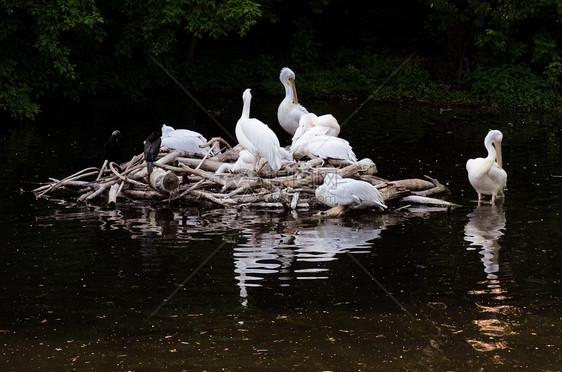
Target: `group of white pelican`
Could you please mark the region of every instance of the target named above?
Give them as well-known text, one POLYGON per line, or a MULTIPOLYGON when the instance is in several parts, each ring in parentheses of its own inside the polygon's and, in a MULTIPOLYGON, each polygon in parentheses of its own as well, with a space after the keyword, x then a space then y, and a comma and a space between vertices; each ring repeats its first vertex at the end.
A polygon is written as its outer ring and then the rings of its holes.
MULTIPOLYGON (((299 103, 295 83, 295 74, 290 68, 286 67, 281 70, 279 78, 285 90, 285 96, 278 108, 277 116, 280 126, 293 137, 291 144, 288 148, 281 147, 279 140, 274 131, 266 124, 258 119, 250 117, 250 111, 252 95, 250 89, 246 89, 242 96, 243 104, 242 113, 236 125, 236 137, 241 147, 238 162, 220 168, 217 172, 239 172, 247 170, 259 171, 267 162, 273 171, 279 171, 283 165, 305 157, 327 159, 337 159, 350 164, 357 164, 357 158, 348 141, 339 137, 340 126, 334 116, 327 114, 319 116, 309 112, 299 103)), ((502 167, 501 143, 503 136, 499 130, 492 130, 486 135, 484 143, 489 155, 485 158, 469 159, 466 164, 469 181, 478 194, 478 203, 482 203, 482 195, 491 195, 491 203, 495 204, 496 198, 503 197, 503 191, 506 185, 507 174, 502 167)), ((334 173, 330 173, 325 176, 324 183, 316 189, 316 196, 319 201, 331 207, 340 205, 358 209, 377 207, 382 209, 386 208, 380 192, 370 183, 349 178, 344 179, 334 173)), ((161 145, 172 150, 200 153, 208 153, 209 149, 198 146, 207 142, 201 134, 185 129, 176 129, 163 124, 162 129, 161 145)))
MULTIPOLYGON (((349 142, 339 137, 340 127, 333 115, 329 114, 318 116, 310 112, 298 102, 294 71, 286 67, 280 71, 280 80, 285 89, 285 97, 279 105, 277 115, 280 126, 292 136, 292 142, 288 150, 280 146, 279 139, 270 127, 258 119, 250 117, 250 110, 251 94, 250 89, 246 89, 243 94, 243 107, 242 114, 236 125, 236 136, 241 146, 253 156, 252 170, 256 171, 260 169, 262 160, 268 163, 274 171, 279 170, 283 164, 306 157, 313 159, 317 158, 326 159, 337 159, 352 164, 357 164, 357 158, 352 149, 349 142)), ((381 193, 371 184, 367 182, 348 178, 344 179, 333 172, 325 176, 324 183, 316 189, 316 196, 319 201, 329 206, 347 206, 358 209, 368 208, 376 206, 382 209, 386 208, 381 193)))
POLYGON ((279 140, 275 133, 269 126, 258 119, 250 117, 250 103, 252 98, 250 89, 246 89, 243 94, 243 107, 242 114, 236 125, 236 136, 240 145, 254 157, 252 168, 256 172, 263 164, 268 163, 275 172, 280 169, 283 164, 303 157, 327 159, 336 159, 351 163, 357 163, 357 159, 351 147, 347 141, 339 137, 340 127, 336 119, 330 114, 319 116, 308 112, 298 101, 295 83, 295 73, 290 69, 286 67, 281 70, 280 80, 285 89, 285 97, 279 105, 277 115, 279 123, 284 130, 292 136, 292 142, 288 150, 280 146, 279 140))

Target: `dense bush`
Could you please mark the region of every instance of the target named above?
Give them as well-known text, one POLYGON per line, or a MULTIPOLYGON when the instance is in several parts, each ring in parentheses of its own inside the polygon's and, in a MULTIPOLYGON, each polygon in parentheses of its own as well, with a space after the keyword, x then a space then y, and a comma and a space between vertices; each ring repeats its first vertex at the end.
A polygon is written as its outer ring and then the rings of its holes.
POLYGON ((46 98, 79 100, 85 97, 99 96, 143 101, 159 95, 174 85, 148 56, 153 55, 192 92, 231 96, 249 87, 277 97, 281 89, 277 78, 281 67, 289 65, 297 74, 299 94, 320 99, 343 97, 370 97, 378 101, 468 104, 475 103, 520 110, 560 109, 559 87, 562 80, 562 6, 559 0, 513 0, 502 2, 491 0, 461 2, 453 0, 406 0, 398 2, 375 2, 366 0, 165 0, 102 2, 94 0, 43 0, 6 0, 0 9, 0 109, 17 118, 33 118, 40 112, 40 101, 46 98), (413 50, 417 55, 386 83, 382 84, 413 50))
POLYGON ((540 76, 534 73, 529 67, 520 65, 478 65, 469 75, 467 80, 473 95, 483 101, 499 107, 526 111, 548 109, 555 109, 560 103, 560 97, 556 95, 555 91, 546 78, 540 76))

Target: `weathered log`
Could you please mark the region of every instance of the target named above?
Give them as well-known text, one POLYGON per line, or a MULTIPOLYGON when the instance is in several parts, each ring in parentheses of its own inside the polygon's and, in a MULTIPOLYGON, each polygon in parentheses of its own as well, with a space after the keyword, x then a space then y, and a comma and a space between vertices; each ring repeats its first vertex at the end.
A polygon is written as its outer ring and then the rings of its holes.
POLYGON ((96 179, 97 180, 99 180, 101 177, 106 168, 109 163, 110 162, 106 159, 103 164, 100 170, 96 179))
POLYGON ((171 194, 178 190, 180 182, 179 178, 172 172, 164 170, 160 168, 154 168, 149 178, 149 182, 152 187, 156 190, 164 194, 171 194))
POLYGON ((171 198, 170 200, 174 200, 179 199, 183 197, 189 193, 193 190, 194 190, 205 182, 205 180, 203 179, 201 180, 200 180, 185 190, 184 190, 180 192, 176 195, 171 198))
POLYGON ((449 194, 450 190, 445 186, 441 184, 437 186, 426 190, 418 191, 413 191, 412 194, 420 196, 426 196, 442 194, 449 194))
POLYGON ((358 165, 353 164, 341 169, 331 168, 323 168, 319 170, 316 170, 311 174, 303 178, 293 177, 294 178, 289 178, 283 181, 283 187, 289 187, 296 188, 308 185, 313 185, 318 186, 322 184, 326 173, 336 173, 344 178, 348 177, 352 177, 357 174, 358 170, 358 165))
POLYGON ((198 190, 192 190, 191 193, 196 196, 204 198, 213 202, 219 205, 224 206, 232 205, 236 203, 234 200, 230 199, 220 199, 211 194, 212 193, 205 192, 198 190))
POLYGON ((108 195, 108 201, 106 205, 107 210, 108 209, 114 209, 116 204, 118 194, 120 189, 120 185, 116 183, 111 186, 108 195))
POLYGON ((242 191, 251 189, 264 188, 269 190, 273 190, 276 186, 270 180, 259 177, 238 177, 240 176, 225 180, 222 191, 226 191, 234 188, 239 189, 242 191))
POLYGON ((155 191, 156 190, 146 189, 129 189, 127 190, 123 190, 123 194, 131 198, 132 199, 164 199, 164 195, 155 191))
MULTIPOLYGON (((253 202, 255 203, 250 203, 235 205, 236 208, 257 207, 265 208, 269 208, 286 209, 286 207, 284 204, 276 202, 253 202)), ((309 208, 309 204, 305 202, 302 202, 297 204, 296 209, 300 209, 309 208)))
MULTIPOLYGON (((73 190, 79 194, 78 201, 91 200, 105 194, 108 200, 106 207, 114 209, 119 195, 135 199, 174 200, 179 199, 202 202, 202 198, 220 206, 231 207, 252 207, 283 208, 288 211, 312 206, 317 209, 321 204, 315 198, 315 190, 322 183, 326 173, 333 172, 342 176, 365 180, 379 189, 385 202, 400 199, 414 204, 414 200, 403 197, 431 195, 449 191, 436 180, 426 176, 429 181, 414 179, 391 181, 372 175, 376 172, 376 166, 368 158, 339 169, 333 166, 324 167, 328 162, 321 159, 315 159, 305 162, 286 164, 280 171, 274 172, 266 162, 258 173, 250 171, 244 175, 227 173, 221 174, 214 173, 226 160, 229 164, 238 159, 239 150, 238 146, 215 156, 174 152, 159 155, 153 171, 149 178, 142 153, 133 157, 129 162, 122 164, 120 169, 115 163, 105 163, 101 170, 96 168, 89 168, 60 180, 51 178, 49 183, 33 190, 36 196, 40 197, 59 188, 73 190), (184 183, 179 182, 183 175, 184 183), (103 170, 108 165, 109 171, 103 170)), ((418 203, 451 207, 457 205, 429 197, 428 199, 417 199, 418 203)), ((348 208, 335 208, 327 213, 322 211, 321 216, 338 216, 348 212, 348 208)))
MULTIPOLYGON (((115 169, 113 165, 115 163, 110 163, 109 166, 110 169, 114 175, 115 175, 124 182, 128 182, 139 186, 143 186, 144 185, 143 183, 130 178, 128 178, 124 176, 115 169)), ((127 170, 123 173, 128 173, 128 169, 125 169, 127 170)))
POLYGON ((318 212, 313 216, 320 217, 324 217, 329 218, 338 217, 344 214, 344 213, 349 209, 345 207, 347 206, 339 205, 331 208, 325 211, 318 212))
POLYGON ((400 201, 410 203, 429 205, 444 207, 459 207, 459 205, 457 204, 446 201, 439 199, 420 196, 414 195, 410 195, 404 197, 400 199, 400 201))
POLYGON ((292 198, 290 206, 292 210, 295 210, 297 207, 300 195, 300 194, 301 193, 297 192, 293 194, 293 200, 292 198))
POLYGON ((368 182, 374 185, 375 186, 386 183, 390 182, 389 181, 385 179, 373 175, 367 174, 361 174, 359 178, 364 181, 368 182))
POLYGON ((222 153, 216 155, 210 158, 210 160, 211 160, 223 163, 228 162, 235 162, 238 160, 239 156, 239 152, 240 151, 235 148, 234 149, 230 149, 222 153))
POLYGON ((383 200, 386 202, 401 198, 411 193, 409 190, 402 187, 400 187, 395 184, 391 182, 387 182, 376 186, 375 187, 381 192, 383 200))
POLYGON ((72 175, 67 177, 62 180, 57 180, 46 189, 42 189, 44 190, 38 194, 34 191, 37 197, 41 197, 47 193, 55 190, 60 187, 64 186, 65 182, 73 181, 93 175, 97 173, 97 168, 91 167, 92 168, 87 168, 72 175))
POLYGON ((196 169, 198 168, 207 171, 215 172, 225 163, 215 160, 212 158, 206 159, 202 163, 201 159, 196 159, 190 158, 180 157, 175 160, 192 168, 196 169))
POLYGON ((414 179, 409 179, 395 180, 389 181, 398 187, 400 187, 408 189, 412 191, 426 190, 434 187, 435 185, 431 182, 423 180, 416 178, 412 178, 414 179))
POLYGON ((205 178, 214 182, 222 186, 226 185, 225 184, 225 180, 211 173, 206 172, 200 169, 194 169, 184 164, 180 163, 180 168, 186 172, 190 174, 196 175, 205 178))
POLYGON ((441 194, 450 194, 450 190, 445 186, 440 183, 439 182, 439 181, 429 176, 425 175, 426 178, 431 181, 431 183, 435 186, 426 190, 425 190, 413 192, 413 194, 421 196, 425 196, 441 194))
POLYGON ((91 200, 102 194, 105 190, 110 188, 111 185, 115 183, 115 181, 109 181, 111 182, 101 183, 92 183, 91 186, 92 190, 93 191, 82 194, 78 199, 79 203, 80 202, 87 200, 91 200))

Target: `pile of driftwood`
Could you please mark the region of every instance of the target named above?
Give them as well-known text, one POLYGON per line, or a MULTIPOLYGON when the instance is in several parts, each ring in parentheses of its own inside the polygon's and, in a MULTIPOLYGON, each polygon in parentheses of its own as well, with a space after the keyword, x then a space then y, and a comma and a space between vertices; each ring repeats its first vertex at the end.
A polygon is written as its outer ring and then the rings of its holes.
POLYGON ((205 155, 179 152, 161 152, 158 159, 154 162, 154 169, 149 176, 143 154, 136 155, 128 162, 121 164, 104 162, 101 168, 88 168, 60 180, 51 178, 50 182, 32 191, 38 197, 44 197, 58 190, 70 191, 77 202, 104 201, 107 208, 114 208, 119 200, 157 200, 170 202, 176 200, 192 203, 211 203, 218 206, 239 208, 248 207, 283 208, 289 210, 307 208, 321 211, 327 209, 315 199, 315 188, 322 184, 324 176, 327 172, 336 172, 343 177, 351 177, 369 182, 381 191, 385 202, 393 201, 450 207, 456 206, 446 201, 428 197, 431 195, 449 193, 448 189, 435 179, 410 179, 391 181, 374 176, 377 171, 374 163, 368 159, 364 159, 356 164, 347 165, 340 162, 317 159, 288 163, 279 171, 273 172, 267 163, 257 173, 251 170, 240 173, 215 173, 224 164, 233 164, 238 158, 239 149, 230 147, 225 141, 219 138, 213 138, 205 146, 212 145, 216 149, 220 143, 224 145, 219 151, 210 152, 205 155))

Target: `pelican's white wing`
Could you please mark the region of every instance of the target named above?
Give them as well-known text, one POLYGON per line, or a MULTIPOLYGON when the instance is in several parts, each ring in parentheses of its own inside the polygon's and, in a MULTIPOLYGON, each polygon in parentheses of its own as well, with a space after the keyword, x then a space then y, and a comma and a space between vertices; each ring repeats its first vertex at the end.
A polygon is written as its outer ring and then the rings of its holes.
POLYGON ((356 164, 357 158, 348 142, 341 138, 323 135, 305 135, 298 141, 306 141, 306 154, 310 157, 319 157, 325 159, 335 159, 346 160, 356 164))
POLYGON ((331 207, 339 205, 344 205, 356 209, 361 209, 373 207, 386 208, 384 201, 380 192, 370 183, 363 181, 336 176, 336 179, 325 179, 325 183, 316 189, 316 196, 319 201, 331 207))
POLYGON ((293 135, 297 129, 299 125, 299 121, 301 116, 308 113, 307 109, 300 104, 295 104, 291 101, 287 101, 283 100, 279 106, 278 111, 278 120, 283 129, 289 133, 293 135))
POLYGON ((507 178, 507 174, 505 170, 498 167, 497 163, 493 163, 490 167, 490 161, 484 158, 476 158, 474 159, 469 159, 466 164, 466 168, 468 173, 468 177, 471 184, 478 193, 488 195, 496 193, 501 196, 506 185, 507 178))
POLYGON ((497 163, 494 163, 494 164, 490 169, 488 172, 488 175, 492 181, 496 184, 499 189, 497 193, 499 194, 497 195, 503 196, 504 194, 503 190, 505 189, 507 181, 507 175, 506 171, 502 168, 499 168, 497 163))
POLYGON ((335 192, 342 200, 346 200, 352 208, 360 209, 374 207, 386 208, 380 191, 371 184, 367 182, 348 178, 344 178, 338 182, 335 192))
POLYGON ((318 116, 312 113, 301 115, 298 127, 293 136, 293 142, 297 141, 301 137, 306 133, 308 135, 317 135, 338 136, 340 129, 339 124, 333 115, 329 114, 318 116))
POLYGON ((239 120, 236 130, 238 139, 241 145, 246 149, 254 156, 259 156, 265 159, 275 171, 281 168, 281 163, 280 145, 277 137, 273 131, 265 124, 257 119, 252 118, 248 119, 243 119, 239 120))
POLYGON ((199 133, 197 132, 186 129, 175 129, 172 127, 164 124, 162 128, 161 145, 172 150, 195 153, 206 154, 210 149, 209 147, 201 148, 200 145, 207 143, 207 139, 199 133))
POLYGON ((314 128, 321 134, 332 136, 338 136, 340 132, 340 128, 339 124, 333 115, 329 114, 325 114, 317 117, 316 119, 312 121, 314 128))

